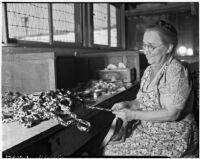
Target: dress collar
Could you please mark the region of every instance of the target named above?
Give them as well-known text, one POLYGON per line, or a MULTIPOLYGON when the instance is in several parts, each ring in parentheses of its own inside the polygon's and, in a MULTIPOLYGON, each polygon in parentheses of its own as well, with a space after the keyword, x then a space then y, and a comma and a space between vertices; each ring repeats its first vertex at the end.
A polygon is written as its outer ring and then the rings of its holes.
POLYGON ((156 74, 152 81, 150 83, 150 73, 152 70, 151 65, 149 70, 148 68, 148 72, 144 83, 142 87, 144 88, 141 88, 147 92, 151 92, 150 91, 154 90, 155 86, 157 85, 160 78, 163 73, 164 73, 168 66, 171 62, 173 60, 173 56, 170 56, 169 58, 163 65, 156 74))

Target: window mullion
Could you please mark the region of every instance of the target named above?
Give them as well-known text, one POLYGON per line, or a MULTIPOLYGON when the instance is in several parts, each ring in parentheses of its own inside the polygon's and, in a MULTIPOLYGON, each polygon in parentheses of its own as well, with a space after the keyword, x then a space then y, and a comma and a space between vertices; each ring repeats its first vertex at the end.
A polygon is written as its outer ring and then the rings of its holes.
POLYGON ((3 3, 3 7, 4 17, 3 16, 4 20, 3 23, 5 31, 5 38, 4 36, 5 40, 6 45, 9 41, 9 36, 8 23, 7 9, 6 3, 3 3))
POLYGON ((122 6, 120 8, 120 17, 119 15, 120 19, 119 17, 120 21, 120 23, 119 24, 120 28, 119 29, 120 33, 119 36, 120 34, 119 38, 120 36, 119 40, 121 48, 125 49, 126 45, 125 42, 126 44, 125 35, 125 6, 123 3, 122 6))
POLYGON ((53 13, 52 8, 52 3, 48 3, 48 14, 49 28, 49 39, 50 45, 53 45, 53 20, 52 11, 53 13))
POLYGON ((111 30, 110 23, 111 25, 110 18, 110 6, 108 3, 107 7, 108 11, 108 46, 111 46, 111 30))
POLYGON ((93 13, 92 15, 93 11, 93 7, 92 4, 86 3, 81 5, 84 7, 82 7, 83 11, 82 10, 83 16, 82 15, 83 20, 82 18, 83 26, 81 27, 83 27, 82 31, 84 32, 82 32, 83 38, 83 46, 86 47, 92 47, 93 45, 94 40, 93 39, 93 13))
POLYGON ((82 33, 81 35, 82 31, 81 25, 82 23, 81 11, 82 12, 81 8, 81 4, 75 4, 75 42, 80 43, 82 42, 82 33))
POLYGON ((93 45, 94 40, 93 37, 94 39, 93 34, 93 29, 94 31, 93 24, 93 5, 89 3, 88 4, 88 11, 87 9, 88 13, 87 11, 88 21, 88 31, 89 43, 89 47, 92 47, 93 45))
POLYGON ((87 27, 86 18, 86 4, 82 4, 82 15, 83 13, 82 19, 83 17, 82 22, 82 32, 83 42, 83 46, 86 47, 87 46, 87 42, 86 35, 87 29, 86 25, 87 27))

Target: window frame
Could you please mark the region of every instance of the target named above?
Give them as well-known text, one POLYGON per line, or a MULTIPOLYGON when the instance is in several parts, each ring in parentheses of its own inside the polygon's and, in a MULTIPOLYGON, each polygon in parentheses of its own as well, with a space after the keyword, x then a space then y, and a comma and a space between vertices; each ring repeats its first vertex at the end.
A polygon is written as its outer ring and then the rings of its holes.
POLYGON ((70 3, 74 3, 75 5, 75 41, 77 42, 64 42, 54 41, 52 40, 53 34, 50 33, 53 31, 52 12, 52 4, 55 3, 60 3, 58 2, 34 2, 37 3, 47 3, 48 5, 48 17, 50 17, 49 22, 50 27, 49 28, 50 31, 49 36, 50 37, 49 42, 42 42, 30 41, 20 40, 9 38, 8 18, 7 13, 7 6, 6 8, 7 3, 12 3, 10 2, 3 2, 2 5, 2 12, 3 12, 2 16, 4 16, 2 19, 2 25, 4 25, 3 29, 6 31, 2 40, 2 46, 6 46, 33 47, 33 48, 38 47, 63 48, 72 48, 76 47, 81 48, 105 49, 110 49, 114 50, 125 49, 125 25, 125 15, 124 4, 122 3, 112 3, 104 2, 109 5, 113 5, 116 6, 117 12, 117 20, 116 18, 117 24, 117 47, 112 47, 108 45, 104 45, 94 44, 93 41, 93 14, 92 16, 93 10, 93 2, 85 3, 80 3, 68 2, 70 3))
MULTIPOLYGON (((54 41, 53 38, 53 20, 52 13, 53 15, 52 4, 55 3, 60 3, 58 2, 42 2, 45 3, 48 5, 48 12, 49 38, 49 42, 42 42, 32 41, 20 40, 12 38, 9 38, 8 18, 7 13, 7 3, 13 3, 11 2, 4 2, 3 4, 4 20, 5 36, 4 41, 2 41, 4 45, 19 45, 36 46, 34 45, 40 46, 44 46, 61 47, 82 46, 82 40, 83 42, 82 35, 82 28, 81 23, 82 25, 81 16, 81 4, 74 3, 75 9, 75 42, 64 42, 54 41)), ((37 3, 43 3, 41 2, 34 2, 37 3)))
MULTIPOLYGON (((122 26, 121 28, 122 24, 122 17, 121 13, 123 8, 123 5, 117 4, 117 5, 113 3, 107 3, 108 17, 108 45, 99 44, 95 44, 94 41, 94 32, 93 15, 92 18, 92 23, 91 25, 93 26, 91 31, 92 33, 92 44, 94 47, 109 48, 116 49, 123 48, 122 44, 120 38, 121 40, 122 35, 121 32, 122 26), (111 31, 110 24, 111 26, 110 21, 111 23, 110 18, 110 7, 112 4, 115 8, 116 6, 116 19, 117 17, 116 21, 117 37, 117 45, 116 47, 112 46, 111 45, 111 31)), ((91 13, 93 13, 93 4, 91 8, 91 13)), ((104 3, 103 1, 102 3, 104 3)))

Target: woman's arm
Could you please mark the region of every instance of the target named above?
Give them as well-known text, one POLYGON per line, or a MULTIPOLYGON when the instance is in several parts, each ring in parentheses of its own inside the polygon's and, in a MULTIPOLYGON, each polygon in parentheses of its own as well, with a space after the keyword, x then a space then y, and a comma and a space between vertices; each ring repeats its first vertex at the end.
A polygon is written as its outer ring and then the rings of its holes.
POLYGON ((126 109, 122 109, 118 111, 113 111, 113 115, 114 114, 118 117, 125 121, 138 120, 142 120, 156 122, 160 122, 173 121, 177 120, 181 112, 181 109, 172 108, 171 106, 171 108, 158 110, 153 111, 147 110, 143 111, 139 110, 126 109))
POLYGON ((142 106, 144 103, 134 104, 134 102, 131 104, 130 102, 130 108, 128 109, 123 109, 119 111, 114 111, 113 113, 120 118, 121 118, 128 121, 133 120, 143 120, 155 122, 174 121, 178 119, 181 114, 182 110, 186 109, 185 107, 192 87, 190 79, 188 70, 178 63, 176 62, 170 65, 167 70, 166 75, 165 88, 159 90, 160 96, 160 104, 162 105, 162 109, 153 111, 147 110, 144 111, 131 109, 132 108, 138 107, 139 104, 142 106))
POLYGON ((135 100, 129 101, 125 101, 117 103, 115 103, 111 109, 113 110, 111 111, 115 111, 126 108, 134 110, 138 110, 139 108, 139 104, 140 104, 138 100, 136 98, 135 100))
POLYGON ((156 122, 161 122, 172 121, 176 121, 180 115, 181 113, 181 109, 172 108, 171 106, 171 108, 158 110, 154 111, 134 111, 132 112, 133 116, 133 119, 138 120, 142 120, 156 122))
POLYGON ((157 110, 140 110, 139 105, 143 103, 139 103, 139 102, 136 98, 136 100, 126 102, 129 104, 129 107, 119 110, 113 111, 113 115, 114 114, 118 117, 125 121, 138 120, 142 120, 156 122, 173 121, 177 120, 181 113, 182 109, 179 109, 176 107, 165 105, 163 109, 157 110))
POLYGON ((133 110, 139 110, 140 109, 139 104, 140 106, 140 101, 139 103, 138 99, 135 99, 131 101, 126 101, 126 102, 128 106, 128 108, 132 109, 133 110))

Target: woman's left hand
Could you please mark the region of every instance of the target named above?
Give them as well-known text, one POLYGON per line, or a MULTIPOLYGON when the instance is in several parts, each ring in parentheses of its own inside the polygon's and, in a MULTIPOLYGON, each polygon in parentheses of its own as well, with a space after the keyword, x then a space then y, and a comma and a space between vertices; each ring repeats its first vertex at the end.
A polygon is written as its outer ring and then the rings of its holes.
POLYGON ((130 109, 125 108, 123 109, 122 109, 115 111, 111 112, 117 116, 115 117, 121 118, 124 122, 128 122, 134 119, 134 111, 130 109))

